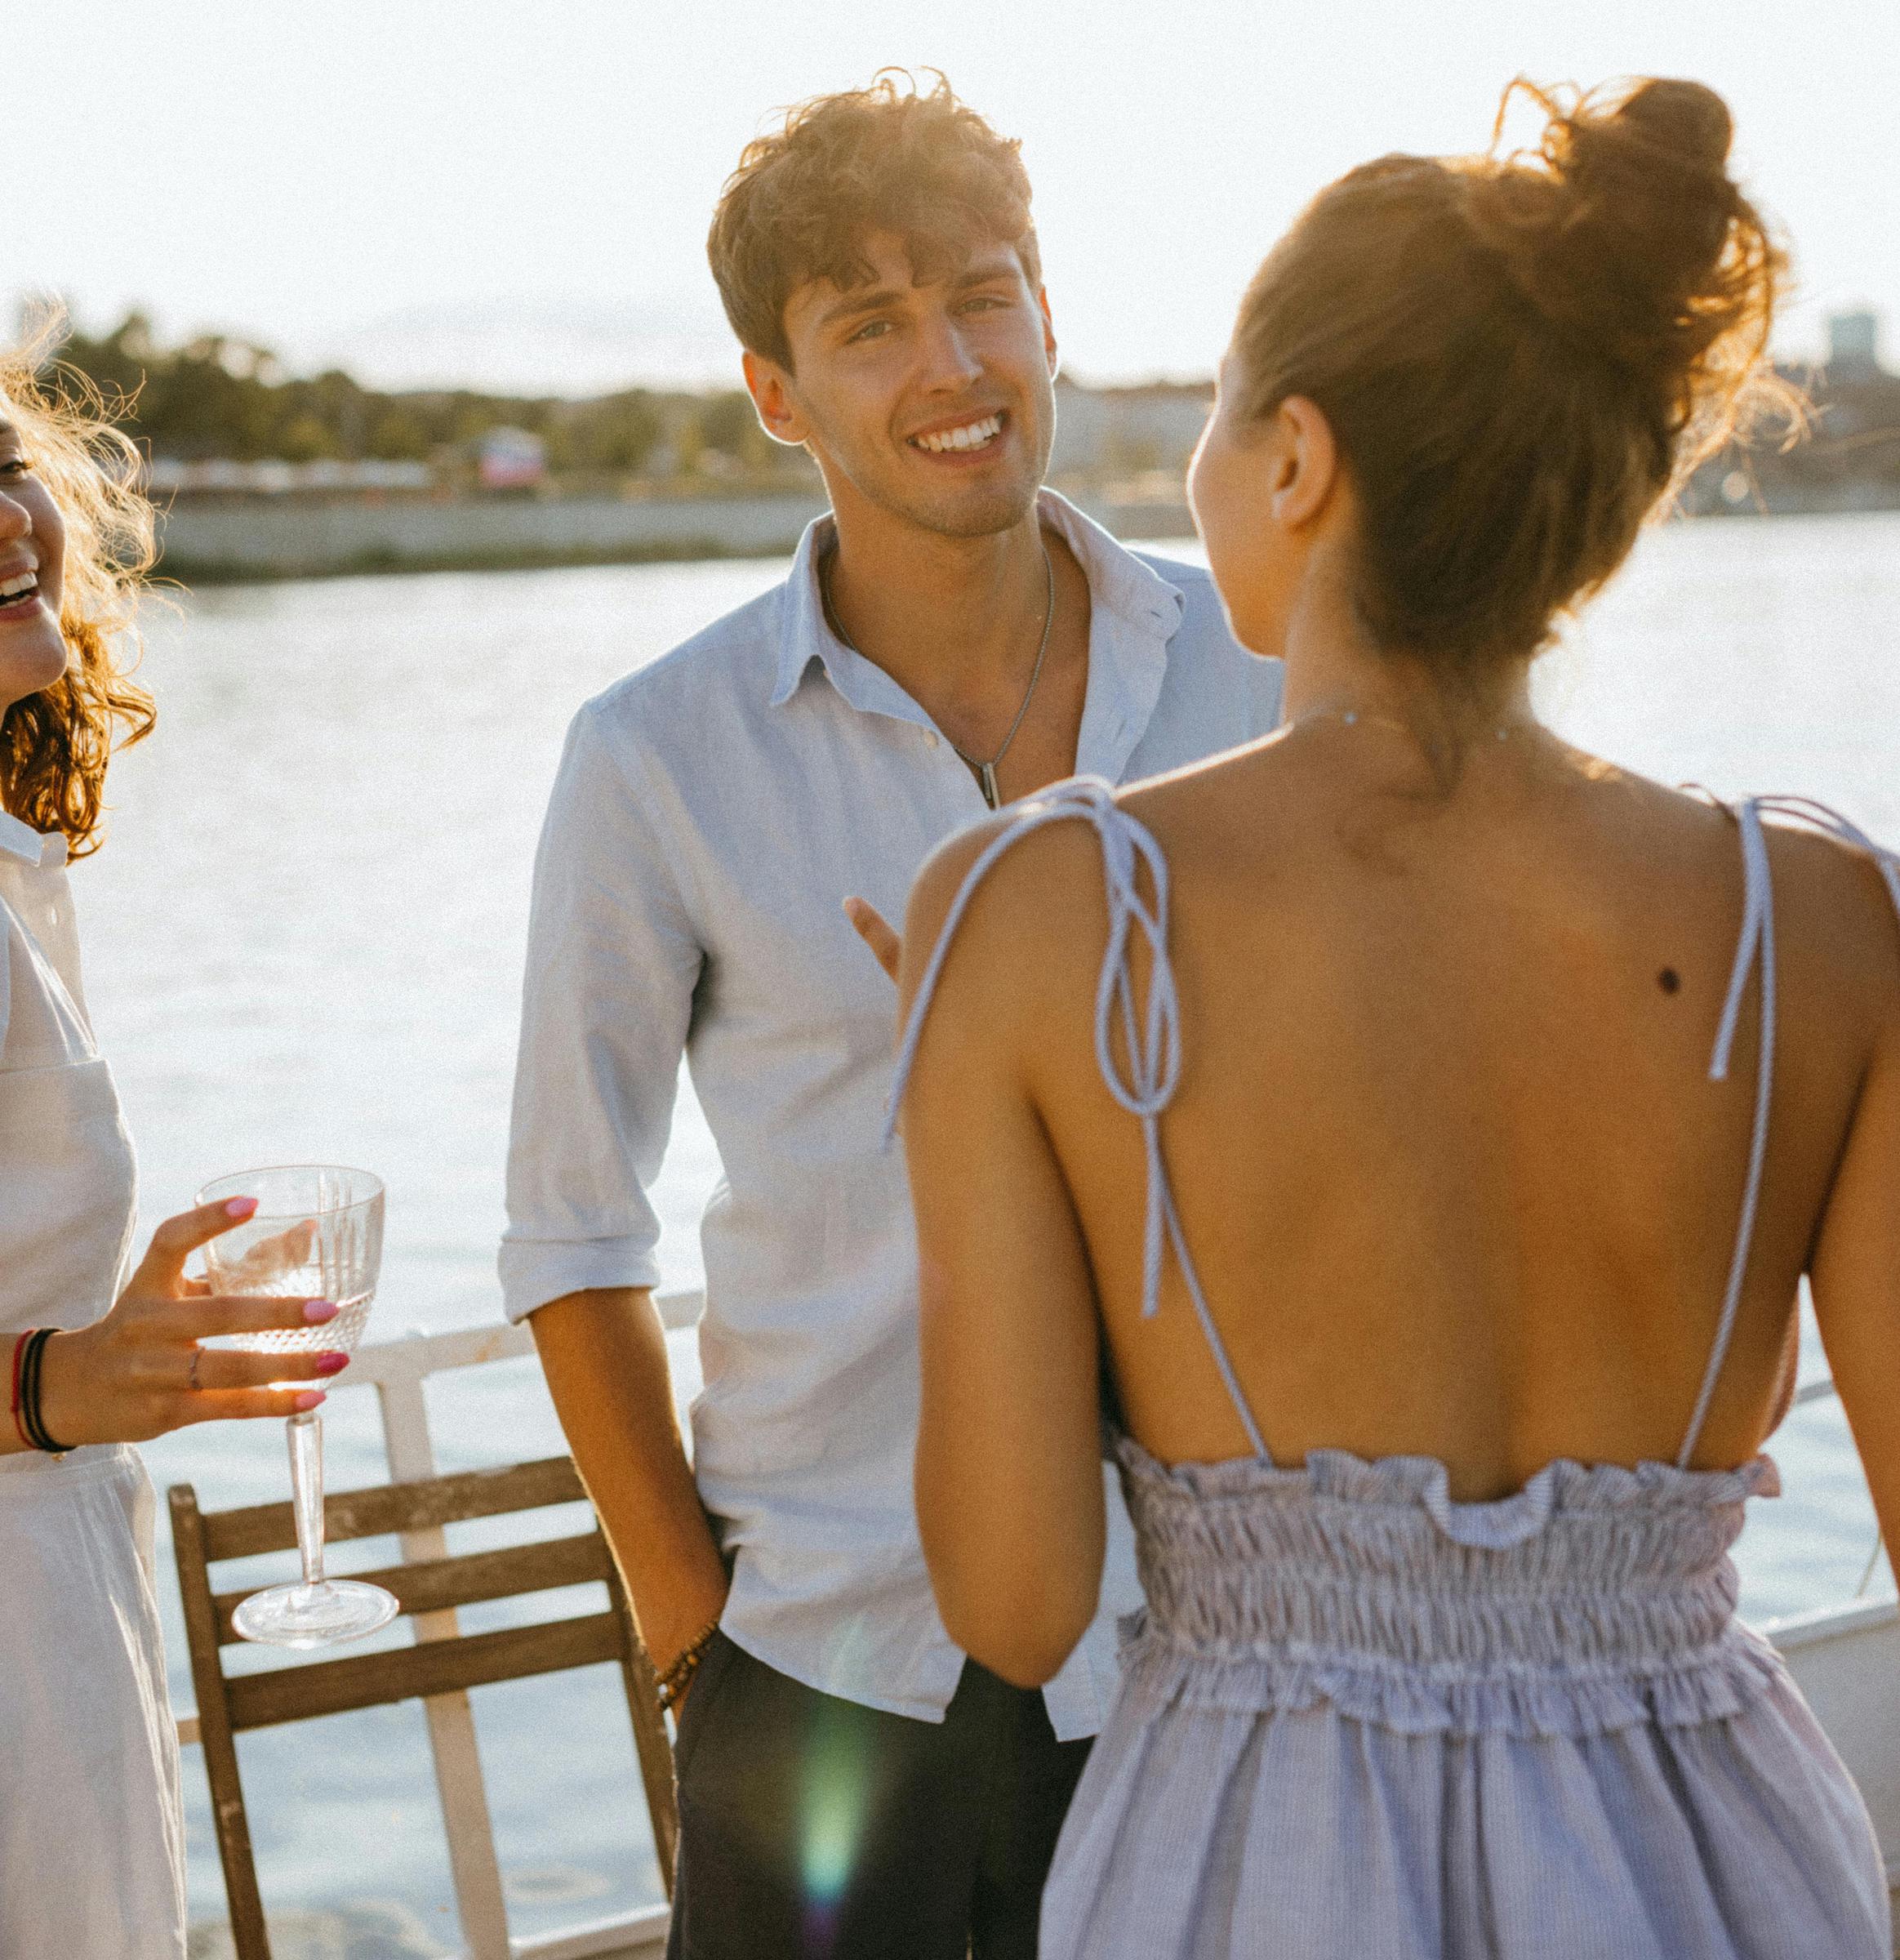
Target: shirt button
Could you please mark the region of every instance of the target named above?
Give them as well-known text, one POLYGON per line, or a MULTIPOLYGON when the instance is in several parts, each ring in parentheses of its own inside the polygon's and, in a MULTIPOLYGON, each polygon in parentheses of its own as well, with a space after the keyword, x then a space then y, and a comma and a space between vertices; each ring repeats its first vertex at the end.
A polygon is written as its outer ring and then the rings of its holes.
POLYGON ((937 733, 934 731, 926 731, 926 738, 929 746, 934 748, 939 746, 940 737, 937 733))

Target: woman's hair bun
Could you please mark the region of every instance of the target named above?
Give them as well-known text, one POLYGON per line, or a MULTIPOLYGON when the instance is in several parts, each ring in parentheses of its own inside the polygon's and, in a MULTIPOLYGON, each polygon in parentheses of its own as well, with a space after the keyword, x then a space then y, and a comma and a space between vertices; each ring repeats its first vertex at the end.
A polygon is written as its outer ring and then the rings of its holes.
POLYGON ((1551 117, 1544 151, 1569 206, 1559 211, 1559 234, 1575 247, 1579 266, 1594 289, 1608 259, 1626 274, 1614 284, 1639 304, 1645 291, 1664 317, 1674 317, 1716 273, 1742 195, 1726 172, 1733 123, 1721 97, 1699 84, 1681 80, 1649 80, 1608 109, 1593 109, 1586 102, 1551 117))
POLYGON ((1576 352, 1622 368, 1659 407, 1662 425, 1673 439, 1709 406, 1728 406, 1731 382, 1756 366, 1764 353, 1782 259, 1763 222, 1727 171, 1733 124, 1721 96, 1692 80, 1649 78, 1611 91, 1566 97, 1521 80, 1507 91, 1499 122, 1515 97, 1526 96, 1543 111, 1546 122, 1537 147, 1473 172, 1469 180, 1469 215, 1475 231, 1494 251, 1509 282, 1576 352))
POLYGON ((1656 161, 1724 176, 1733 135, 1733 121, 1723 98, 1706 86, 1688 80, 1663 78, 1644 80, 1608 117, 1607 122, 1652 147, 1656 161))

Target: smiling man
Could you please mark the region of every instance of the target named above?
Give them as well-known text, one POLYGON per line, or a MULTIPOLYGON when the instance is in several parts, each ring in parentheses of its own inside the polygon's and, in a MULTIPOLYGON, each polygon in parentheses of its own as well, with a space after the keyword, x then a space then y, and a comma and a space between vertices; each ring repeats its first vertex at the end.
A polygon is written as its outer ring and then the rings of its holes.
MULTIPOLYGON (((807 532, 785 581, 583 706, 572 728, 537 862, 501 1268, 509 1313, 531 1321, 566 1432, 623 1571, 643 1637, 679 1714, 676 1751, 682 1829, 672 1954, 935 1960, 1033 1954, 1041 1882, 1114 1668, 1107 1617, 1045 1690, 1012 1687, 953 1647, 934 1609, 911 1504, 919 1382, 915 1245, 901 1155, 880 1149, 896 996, 843 911, 848 898, 896 916, 921 861, 953 830, 1079 770, 1123 781, 1180 766, 1268 731, 1278 716, 1279 669, 1234 645, 1204 573, 1132 554, 1042 484, 1053 432, 1056 344, 1017 149, 954 97, 887 77, 870 89, 808 102, 746 151, 718 207, 709 251, 763 426, 817 459, 833 509, 807 532), (683 1054, 726 1170, 702 1222, 706 1300, 690 1465, 674 1419, 665 1348, 652 1300, 659 1228, 649 1196, 665 1147, 683 1054)), ((1132 1604, 1124 1546, 1110 1603, 1132 1604)))

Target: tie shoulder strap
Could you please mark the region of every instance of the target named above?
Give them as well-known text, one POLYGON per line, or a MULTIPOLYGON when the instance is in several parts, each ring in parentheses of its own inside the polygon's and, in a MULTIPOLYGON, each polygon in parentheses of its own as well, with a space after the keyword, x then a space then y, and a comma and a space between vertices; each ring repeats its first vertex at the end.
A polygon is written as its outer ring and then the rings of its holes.
POLYGON ((979 853, 955 894, 919 984, 901 1044, 883 1132, 887 1145, 892 1137, 925 1022, 954 936, 980 885, 1001 858, 1021 840, 1055 822, 1087 821, 1102 844, 1110 909, 1110 933, 1097 1000, 1097 1053, 1108 1086, 1126 1108, 1140 1116, 1159 1091, 1160 1107, 1171 1094, 1179 1072, 1177 1015, 1165 959, 1166 862, 1150 833, 1115 804, 1113 787, 1100 778, 1083 777, 1063 782, 1019 806, 979 853), (1118 975, 1124 976, 1129 933, 1138 921, 1157 957, 1156 987, 1150 990, 1150 1018, 1165 1040, 1170 1062, 1152 1080, 1143 1055, 1131 1054, 1136 1080, 1124 1083, 1106 1040, 1118 975), (1148 865, 1157 888, 1152 907, 1141 898, 1135 873, 1137 859, 1148 865))
POLYGON ((978 854, 955 895, 922 978, 901 1040, 884 1127, 886 1145, 892 1137, 925 1022, 952 940, 979 885, 1000 858, 1021 840, 1055 822, 1083 821, 1092 827, 1101 847, 1110 926, 1095 998, 1094 1036, 1098 1069, 1111 1095, 1141 1126, 1147 1165, 1141 1313, 1150 1318, 1158 1311, 1165 1251, 1172 1245, 1203 1332, 1254 1454, 1270 1460, 1209 1311, 1181 1227, 1161 1149, 1159 1120, 1176 1092, 1181 1067, 1179 1002, 1168 947, 1169 888, 1167 860, 1153 834, 1116 804, 1111 786, 1098 777, 1076 777, 1022 804, 978 854), (1137 933, 1149 948, 1150 971, 1145 1000, 1138 1000, 1130 955, 1137 933), (1153 896, 1142 893, 1144 869, 1153 896))
POLYGON ((1741 834, 1745 884, 1743 920, 1710 1067, 1711 1080, 1726 1080, 1750 978, 1759 976, 1760 1026, 1755 1101, 1748 1167, 1737 1236, 1718 1328, 1678 1463, 1686 1468, 1702 1429, 1732 1337, 1745 1284, 1764 1168, 1771 1111, 1776 1023, 1775 938, 1771 870, 1762 819, 1765 812, 1806 825, 1868 855, 1876 866, 1900 918, 1900 857, 1884 849, 1849 819, 1813 799, 1800 795, 1774 795, 1749 798, 1733 808, 1741 834))
POLYGON ((1759 800, 1747 800, 1733 809, 1741 835, 1744 876, 1743 919, 1709 1071, 1711 1080, 1726 1080, 1749 979, 1759 973, 1760 1009, 1755 1097, 1747 1168, 1738 1223, 1718 1325, 1690 1419, 1676 1459, 1678 1468, 1688 1468, 1703 1428, 1730 1344, 1745 1285, 1764 1168, 1772 1102, 1776 1010, 1773 887, 1759 800))
POLYGON ((1881 844, 1849 819, 1815 799, 1797 795, 1778 794, 1761 796, 1753 800, 1759 809, 1806 825, 1869 857, 1880 873, 1897 915, 1900 918, 1900 853, 1881 844))

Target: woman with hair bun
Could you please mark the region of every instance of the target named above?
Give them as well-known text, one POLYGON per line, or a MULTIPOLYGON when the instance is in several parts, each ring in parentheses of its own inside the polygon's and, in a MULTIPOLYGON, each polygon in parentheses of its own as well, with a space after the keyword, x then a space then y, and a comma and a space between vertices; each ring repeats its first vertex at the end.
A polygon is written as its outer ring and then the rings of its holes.
POLYGON ((152 725, 152 704, 122 667, 152 540, 152 514, 131 487, 131 445, 69 399, 42 388, 32 354, 0 356, 0 1343, 11 1371, 9 1417, 0 1429, 0 1953, 10 1960, 180 1960, 185 1953, 184 1849, 177 1758, 153 1585, 153 1490, 132 1443, 203 1419, 283 1417, 323 1399, 296 1381, 334 1376, 344 1355, 260 1355, 200 1348, 203 1338, 327 1321, 333 1303, 219 1296, 182 1276, 185 1256, 256 1209, 248 1198, 168 1218, 135 1269, 130 1258, 136 1212, 133 1161, 109 1069, 96 1049, 84 1004, 66 862, 98 847, 105 773, 116 742, 137 739, 152 725))
POLYGON ((1191 479, 1196 515, 1237 638, 1286 662, 1286 724, 1263 742, 1128 791, 1079 780, 945 846, 917 883, 905 941, 906 1133, 923 1272, 918 1507, 934 1586, 952 1637, 1012 1682, 1048 1680, 1094 1610, 1103 1539, 1099 1390, 1136 1526, 1148 1605, 1128 1628, 1120 1697, 1083 1774, 1043 1900, 1044 1959, 1883 1960, 1892 1952, 1886 1881, 1865 1806, 1772 1649, 1736 1620, 1732 1546, 1748 1498, 1776 1488, 1762 1446, 1785 1406, 1804 1275, 1889 1544, 1900 1526, 1900 863, 1838 817, 1795 798, 1723 803, 1651 782, 1563 742, 1533 713, 1528 675, 1558 622, 1609 579, 1675 485, 1774 395, 1765 354, 1782 256, 1728 169, 1728 111, 1693 82, 1651 80, 1580 100, 1534 91, 1546 127, 1528 155, 1381 158, 1325 189, 1265 261, 1245 299, 1191 479))

